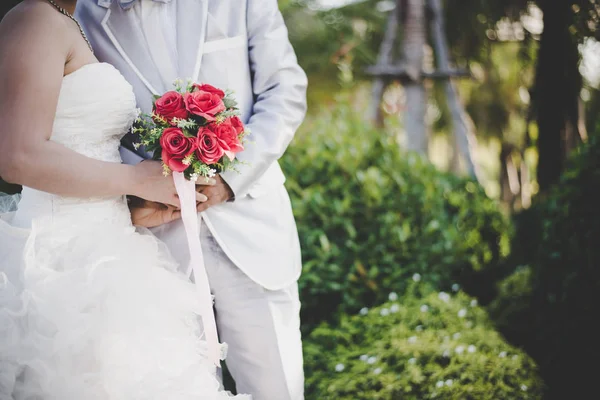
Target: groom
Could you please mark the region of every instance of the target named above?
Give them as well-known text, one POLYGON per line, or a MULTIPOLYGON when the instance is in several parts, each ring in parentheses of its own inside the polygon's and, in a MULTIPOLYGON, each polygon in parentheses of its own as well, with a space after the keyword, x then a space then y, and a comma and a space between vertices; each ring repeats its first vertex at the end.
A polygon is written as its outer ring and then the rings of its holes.
MULTIPOLYGON (((76 14, 88 36, 99 60, 114 65, 134 87, 140 109, 150 112, 153 97, 172 89, 172 81, 189 78, 221 88, 233 90, 244 121, 252 132, 246 150, 238 156, 244 162, 239 173, 234 172, 218 175, 216 185, 202 188, 208 200, 200 205, 202 230, 201 237, 208 277, 215 299, 216 318, 221 339, 229 345, 227 364, 239 392, 253 395, 254 400, 303 400, 303 373, 297 281, 301 268, 299 241, 288 195, 283 185, 285 178, 277 161, 285 151, 305 113, 306 76, 298 65, 276 0, 80 0, 76 14)), ((177 221, 153 229, 154 233, 166 244, 183 267, 189 262, 183 224, 177 221)), ((122 151, 123 159, 129 163, 139 162, 146 154, 137 154, 125 139, 122 151)))

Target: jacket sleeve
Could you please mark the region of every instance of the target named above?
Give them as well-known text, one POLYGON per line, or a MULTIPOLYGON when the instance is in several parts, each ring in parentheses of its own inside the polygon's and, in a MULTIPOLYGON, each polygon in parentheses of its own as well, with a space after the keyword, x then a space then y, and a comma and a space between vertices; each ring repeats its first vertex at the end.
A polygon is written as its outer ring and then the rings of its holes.
POLYGON ((247 0, 247 28, 249 52, 249 59, 255 103, 249 120, 246 126, 250 129, 249 142, 244 151, 238 154, 239 159, 244 162, 239 169, 241 173, 229 171, 222 174, 223 179, 228 183, 237 198, 245 196, 248 190, 285 151, 306 114, 306 98, 307 78, 304 72, 298 64, 296 56, 288 37, 288 32, 277 4, 277 0, 247 0))

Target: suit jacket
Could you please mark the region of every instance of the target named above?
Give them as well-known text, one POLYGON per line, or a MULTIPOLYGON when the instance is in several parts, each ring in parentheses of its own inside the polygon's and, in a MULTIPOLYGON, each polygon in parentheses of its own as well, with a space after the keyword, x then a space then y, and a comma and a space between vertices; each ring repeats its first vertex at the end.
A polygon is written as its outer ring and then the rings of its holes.
MULTIPOLYGON (((245 150, 238 156, 244 163, 239 172, 226 172, 222 176, 235 193, 235 201, 210 208, 201 216, 223 250, 232 261, 251 278, 269 290, 278 290, 298 280, 301 268, 299 240, 288 194, 283 186, 285 178, 277 161, 287 148, 306 112, 306 76, 299 66, 276 0, 175 0, 177 9, 177 41, 179 76, 234 91, 244 121, 252 132, 245 150)), ((152 97, 173 89, 162 80, 149 52, 143 33, 132 21, 133 12, 124 10, 113 0, 79 0, 76 14, 94 48, 98 60, 113 64, 133 86, 140 108, 145 112, 151 111, 152 97)), ((152 230, 166 244, 184 269, 189 261, 184 228, 180 220, 152 230)))

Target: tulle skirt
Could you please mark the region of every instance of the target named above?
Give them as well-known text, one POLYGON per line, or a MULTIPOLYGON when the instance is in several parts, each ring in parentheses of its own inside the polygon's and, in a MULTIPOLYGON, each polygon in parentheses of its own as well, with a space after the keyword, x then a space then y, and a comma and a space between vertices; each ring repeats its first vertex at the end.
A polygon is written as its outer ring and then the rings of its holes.
MULTIPOLYGON (((219 390, 219 383, 215 377, 216 368, 204 357, 206 351, 198 316, 198 299, 193 284, 177 272, 177 267, 162 244, 149 234, 140 234, 130 225, 115 223, 91 224, 69 218, 43 218, 34 220, 30 230, 11 225, 11 213, 2 213, 0 217, 0 400, 194 400, 231 399, 230 395, 219 390)), ((236 395, 236 399, 250 399, 236 395)))

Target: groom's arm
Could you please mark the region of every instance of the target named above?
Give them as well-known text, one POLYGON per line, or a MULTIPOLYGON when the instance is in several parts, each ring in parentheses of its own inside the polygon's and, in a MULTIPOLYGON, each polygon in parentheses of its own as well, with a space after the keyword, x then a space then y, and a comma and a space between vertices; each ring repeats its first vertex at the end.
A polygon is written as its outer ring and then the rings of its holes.
POLYGON ((307 79, 305 73, 298 64, 296 56, 288 38, 288 32, 277 4, 277 0, 247 0, 247 26, 249 53, 253 92, 256 99, 247 127, 251 129, 250 141, 245 150, 238 154, 239 159, 247 164, 240 167, 241 173, 227 172, 221 175, 238 199, 245 196, 248 190, 265 172, 271 164, 282 156, 292 139, 306 112, 306 97, 307 79))

